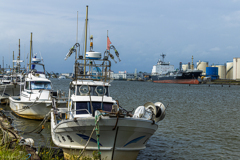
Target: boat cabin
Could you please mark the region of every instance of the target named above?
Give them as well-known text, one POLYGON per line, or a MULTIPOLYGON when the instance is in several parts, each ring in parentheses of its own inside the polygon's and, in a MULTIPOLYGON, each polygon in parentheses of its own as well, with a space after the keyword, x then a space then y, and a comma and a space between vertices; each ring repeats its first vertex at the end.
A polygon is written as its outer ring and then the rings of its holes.
POLYGON ((73 93, 72 97, 73 103, 70 110, 74 111, 74 116, 92 116, 90 117, 95 116, 95 111, 97 110, 101 110, 109 112, 111 112, 112 108, 112 107, 116 102, 110 96, 109 88, 110 84, 97 81, 90 80, 88 81, 83 81, 85 82, 79 81, 72 81, 72 84, 70 84, 70 87, 73 93))

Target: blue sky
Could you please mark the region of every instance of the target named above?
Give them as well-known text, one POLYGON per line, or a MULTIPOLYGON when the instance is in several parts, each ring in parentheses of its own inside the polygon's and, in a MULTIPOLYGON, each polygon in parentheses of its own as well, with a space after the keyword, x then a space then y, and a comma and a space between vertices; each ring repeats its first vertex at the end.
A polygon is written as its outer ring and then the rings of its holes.
POLYGON ((79 1, 73 0, 70 1, 56 0, 29 1, 25 0, 11 0, 7 1, 0 1, 0 64, 2 64, 2 59, 4 55, 5 64, 12 64, 12 53, 18 54, 18 42, 21 38, 21 60, 25 58, 30 49, 30 34, 33 33, 33 52, 37 53, 41 52, 47 72, 72 72, 74 56, 65 61, 64 58, 70 48, 76 43, 77 15, 78 10, 78 38, 79 42, 83 47, 84 35, 84 23, 86 15, 86 5, 89 6, 88 11, 89 23, 88 38, 90 34, 94 36, 94 51, 104 52, 106 48, 106 38, 108 29, 110 39, 119 52, 121 61, 116 64, 112 62, 112 68, 115 72, 122 71, 134 72, 135 68, 139 71, 146 72, 151 72, 152 67, 158 60, 163 52, 166 56, 165 61, 170 61, 177 69, 180 62, 186 63, 191 61, 191 56, 194 55, 194 63, 200 60, 209 62, 209 64, 223 64, 231 60, 235 57, 240 57, 240 0, 165 0, 159 0, 117 1, 103 0, 99 1, 95 0, 89 1, 83 0, 79 1))

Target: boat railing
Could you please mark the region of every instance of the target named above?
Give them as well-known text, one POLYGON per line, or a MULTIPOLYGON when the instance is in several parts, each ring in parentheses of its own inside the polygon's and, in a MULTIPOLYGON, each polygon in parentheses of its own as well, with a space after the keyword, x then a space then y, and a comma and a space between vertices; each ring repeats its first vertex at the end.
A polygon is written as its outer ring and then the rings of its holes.
POLYGON ((75 60, 75 75, 74 79, 77 80, 90 80, 101 81, 105 81, 107 82, 111 80, 111 61, 107 59, 83 59, 79 58, 75 60))
MULTIPOLYGON (((45 74, 45 68, 44 64, 40 63, 30 63, 31 68, 30 68, 27 73, 36 72, 34 73, 41 74, 45 74), (34 67, 35 68, 35 66, 42 66, 43 71, 37 71, 37 69, 36 69, 32 69, 33 65, 34 67)), ((29 65, 29 64, 28 63, 28 65, 29 65)))

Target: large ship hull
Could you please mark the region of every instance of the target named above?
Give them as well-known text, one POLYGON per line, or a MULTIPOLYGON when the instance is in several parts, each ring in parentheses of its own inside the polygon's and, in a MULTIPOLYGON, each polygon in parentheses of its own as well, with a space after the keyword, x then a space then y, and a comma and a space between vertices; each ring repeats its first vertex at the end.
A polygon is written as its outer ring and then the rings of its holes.
POLYGON ((185 84, 199 84, 199 81, 196 79, 174 79, 172 80, 153 80, 153 82, 158 83, 170 83, 185 84))
POLYGON ((198 77, 201 75, 202 71, 181 71, 183 72, 178 72, 173 75, 168 75, 164 76, 162 75, 156 76, 152 76, 152 81, 156 83, 169 83, 186 84, 199 84, 198 77))

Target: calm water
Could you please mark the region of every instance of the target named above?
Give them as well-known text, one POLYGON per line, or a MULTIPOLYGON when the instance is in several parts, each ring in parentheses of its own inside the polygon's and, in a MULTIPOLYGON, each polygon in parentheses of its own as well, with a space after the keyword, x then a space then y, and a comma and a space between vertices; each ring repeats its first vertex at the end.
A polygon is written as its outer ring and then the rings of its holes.
MULTIPOLYGON (((164 103, 167 107, 165 120, 159 122, 158 130, 155 133, 150 139, 147 144, 147 148, 139 153, 138 159, 212 159, 240 159, 240 106, 240 101, 239 97, 240 93, 240 86, 230 86, 213 85, 209 87, 208 85, 195 85, 165 84, 160 84, 148 82, 115 81, 112 82, 111 93, 112 97, 119 100, 121 106, 129 110, 131 110, 149 101, 151 102, 155 102, 159 101, 164 103)), ((34 138, 36 146, 50 142, 50 125, 48 121, 46 127, 40 135, 32 134, 24 135, 25 138, 30 137, 34 138)), ((39 121, 27 120, 13 116, 15 120, 14 125, 20 130, 28 130, 33 129, 41 122, 39 121)), ((52 81, 55 90, 59 88, 60 89, 67 92, 70 80, 60 80, 53 79, 52 81)), ((4 109, 9 110, 9 106, 2 106, 4 109)))

